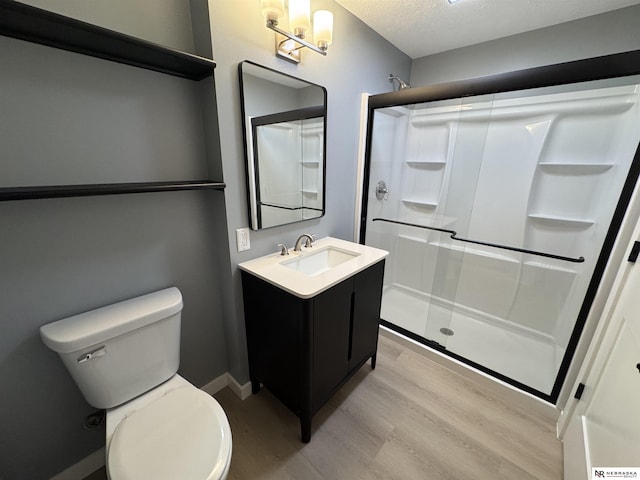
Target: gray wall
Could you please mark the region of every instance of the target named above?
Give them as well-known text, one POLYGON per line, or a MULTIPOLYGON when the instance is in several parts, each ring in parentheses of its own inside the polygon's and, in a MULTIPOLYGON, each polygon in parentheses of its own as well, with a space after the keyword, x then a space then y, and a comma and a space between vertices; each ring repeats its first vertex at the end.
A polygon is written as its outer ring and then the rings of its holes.
POLYGON ((240 277, 236 265, 243 261, 275 251, 278 243, 292 244, 301 233, 310 232, 322 237, 329 235, 351 240, 353 235, 359 126, 360 95, 364 92, 377 93, 391 91, 392 87, 387 78, 389 71, 408 78, 411 60, 332 0, 313 0, 313 9, 329 8, 334 14, 334 41, 325 57, 310 51, 302 51, 302 62, 297 66, 274 56, 274 33, 266 28, 256 0, 209 0, 212 19, 212 36, 217 67, 215 72, 220 123, 221 147, 225 180, 228 186, 226 194, 231 267, 233 278, 233 298, 225 307, 228 316, 225 315, 229 371, 239 382, 246 382, 248 378, 240 277), (322 218, 265 230, 251 232, 251 250, 238 253, 235 248, 235 229, 248 226, 245 172, 237 67, 242 60, 248 60, 326 87, 328 92, 327 175, 326 215, 322 218))
POLYGON ((410 85, 416 87, 512 71, 527 68, 640 49, 640 4, 599 15, 577 20, 554 26, 475 45, 416 59, 412 63, 410 85))
MULTIPOLYGON (((184 299, 180 374, 199 386, 227 371, 222 304, 225 285, 230 284, 224 193, 216 192, 180 192, 7 202, 0 203, 0 393, 0 480, 50 478, 104 445, 104 430, 90 431, 83 427, 85 416, 94 411, 85 401, 56 354, 41 344, 38 327, 66 316, 173 285, 181 289, 184 299)), ((214 115, 213 79, 196 83, 0 36, 0 54, 3 66, 0 78, 0 186, 204 179, 220 174, 217 131, 201 121, 214 115)), ((94 2, 68 0, 54 5, 65 13, 113 28, 135 34, 135 26, 141 26, 140 36, 165 44, 193 49, 188 0, 120 0, 102 9, 94 2)))
POLYGON ((245 99, 245 112, 248 117, 256 117, 301 108, 298 97, 297 92, 292 95, 292 88, 282 85, 251 75, 243 75, 243 84, 245 99))
MULTIPOLYGON (((192 33, 190 0, 122 0, 97 1, 77 0, 20 0, 22 2, 63 15, 152 42, 189 52, 194 52, 194 38, 192 33)), ((192 0, 194 4, 207 4, 199 0, 192 0)))
MULTIPOLYGON (((48 478, 95 451, 104 444, 104 432, 83 429, 84 416, 92 412, 56 355, 41 343, 37 328, 56 319, 175 284, 182 290, 185 301, 182 330, 181 374, 199 386, 229 370, 241 383, 248 379, 240 286, 236 263, 272 251, 276 242, 292 243, 302 231, 351 238, 355 192, 360 93, 392 90, 385 76, 391 71, 408 76, 411 61, 332 1, 317 2, 336 13, 336 43, 327 59, 305 51, 302 65, 295 67, 273 57, 273 34, 265 28, 255 1, 233 2, 212 0, 218 105, 212 80, 196 84, 146 71, 0 37, 0 52, 12 68, 3 68, 0 89, 3 116, 0 126, 2 186, 211 178, 220 179, 223 169, 228 188, 224 195, 220 192, 190 192, 5 202, 0 205, 0 367, 4 390, 0 401, 0 479, 48 478), (248 225, 237 69, 237 64, 246 58, 326 86, 329 91, 328 214, 323 220, 254 233, 251 250, 241 255, 235 252, 234 229, 248 225), (224 139, 221 162, 217 112, 224 139)), ((207 55, 210 44, 206 2, 195 0, 118 0, 105 7, 82 0, 55 2, 29 0, 31 4, 172 47, 207 55)))

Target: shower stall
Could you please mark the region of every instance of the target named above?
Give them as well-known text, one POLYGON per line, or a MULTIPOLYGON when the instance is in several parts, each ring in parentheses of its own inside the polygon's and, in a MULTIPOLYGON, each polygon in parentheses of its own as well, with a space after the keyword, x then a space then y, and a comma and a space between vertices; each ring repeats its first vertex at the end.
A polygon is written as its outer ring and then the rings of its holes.
POLYGON ((493 375, 521 389, 555 403, 636 184, 640 162, 640 51, 468 81, 401 91, 370 97, 360 242, 388 250, 381 317, 383 325, 493 375))
POLYGON ((254 160, 251 170, 256 183, 250 194, 255 198, 255 207, 256 228, 265 228, 317 217, 323 206, 323 181, 322 168, 324 136, 324 107, 313 107, 277 114, 251 118, 251 131, 254 160))

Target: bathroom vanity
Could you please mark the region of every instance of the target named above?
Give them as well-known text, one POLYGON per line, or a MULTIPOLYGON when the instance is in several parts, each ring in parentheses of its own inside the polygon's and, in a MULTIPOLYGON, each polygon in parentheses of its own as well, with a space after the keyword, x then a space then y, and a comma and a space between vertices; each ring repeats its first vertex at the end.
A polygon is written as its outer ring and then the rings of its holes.
POLYGON ((273 254, 240 264, 242 278, 250 373, 253 393, 257 393, 262 384, 299 417, 301 424, 301 440, 306 443, 310 441, 312 417, 353 374, 369 359, 375 368, 385 258, 387 251, 327 237, 300 252, 289 251, 289 255, 273 254))

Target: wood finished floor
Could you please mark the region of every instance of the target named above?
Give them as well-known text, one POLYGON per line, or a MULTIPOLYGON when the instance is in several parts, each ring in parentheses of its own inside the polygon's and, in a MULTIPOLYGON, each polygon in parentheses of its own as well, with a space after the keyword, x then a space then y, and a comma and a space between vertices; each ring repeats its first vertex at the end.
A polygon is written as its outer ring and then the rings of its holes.
POLYGON ((351 480, 378 479, 430 479, 541 479, 562 480, 562 444, 556 439, 554 422, 503 402, 469 380, 381 336, 376 370, 366 364, 314 418, 311 442, 305 445, 300 442, 299 420, 265 389, 243 401, 226 388, 214 395, 228 414, 233 436, 233 453, 229 480, 257 479, 300 480, 327 479, 351 480))
MULTIPOLYGON (((311 442, 307 445, 300 443, 299 420, 265 389, 243 401, 226 387, 214 396, 224 408, 230 421, 233 438, 233 453, 229 480, 271 479, 276 480, 366 480, 370 479, 427 480, 452 479, 469 480, 502 479, 517 480, 537 479, 562 480, 562 444, 555 438, 555 422, 503 402, 465 378, 384 337, 380 337, 377 366, 373 371, 367 363, 314 418, 311 442)), ((85 480, 102 480, 107 478, 103 468, 85 480)))

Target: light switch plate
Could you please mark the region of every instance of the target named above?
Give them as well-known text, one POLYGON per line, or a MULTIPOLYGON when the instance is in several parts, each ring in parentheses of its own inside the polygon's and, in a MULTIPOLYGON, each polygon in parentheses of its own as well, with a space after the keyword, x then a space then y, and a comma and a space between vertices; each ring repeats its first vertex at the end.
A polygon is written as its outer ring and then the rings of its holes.
POLYGON ((250 249, 250 236, 248 228, 239 228, 241 229, 236 229, 236 233, 237 247, 238 252, 244 251, 250 249))

